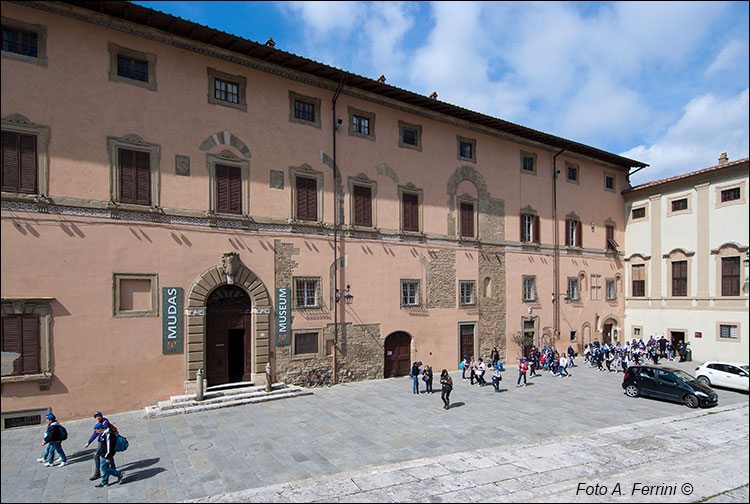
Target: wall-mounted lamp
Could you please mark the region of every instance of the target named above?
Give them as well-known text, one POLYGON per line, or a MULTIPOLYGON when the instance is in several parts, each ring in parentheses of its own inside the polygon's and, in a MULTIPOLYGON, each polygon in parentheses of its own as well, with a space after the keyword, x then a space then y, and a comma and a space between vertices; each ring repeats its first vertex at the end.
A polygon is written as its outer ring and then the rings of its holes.
POLYGON ((337 131, 340 130, 343 122, 344 121, 340 118, 339 117, 336 121, 336 125, 335 127, 337 131))
POLYGON ((595 225, 593 221, 591 223, 591 231, 593 232, 595 229, 595 225))
POLYGON ((750 249, 746 250, 746 256, 743 262, 744 262, 745 266, 750 266, 750 249))
MULTIPOLYGON (((343 296, 345 304, 349 305, 352 304, 354 295, 350 294, 350 286, 351 285, 347 284, 346 289, 343 296)), ((342 291, 336 288, 335 299, 337 303, 341 300, 342 296, 342 291)))
POLYGON ((559 296, 564 296, 564 300, 566 304, 569 304, 571 300, 570 296, 566 293, 558 293, 556 298, 556 293, 552 293, 552 303, 554 304, 557 299, 559 299, 559 296))

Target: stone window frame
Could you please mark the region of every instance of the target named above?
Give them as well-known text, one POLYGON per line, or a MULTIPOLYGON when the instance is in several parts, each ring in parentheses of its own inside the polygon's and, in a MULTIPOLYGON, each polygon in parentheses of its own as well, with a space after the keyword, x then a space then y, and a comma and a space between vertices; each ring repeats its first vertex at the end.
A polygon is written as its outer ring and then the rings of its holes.
POLYGON ((692 273, 693 261, 695 253, 683 251, 682 249, 676 249, 671 252, 662 256, 666 263, 667 299, 682 300, 690 299, 694 281, 692 273), (687 275, 686 296, 673 296, 673 279, 672 264, 678 261, 687 261, 686 271, 687 275))
POLYGON ((247 216, 250 212, 250 163, 248 159, 242 159, 229 150, 225 149, 218 153, 206 153, 206 165, 209 178, 208 188, 209 192, 208 197, 208 210, 214 213, 218 213, 216 209, 217 202, 216 187, 216 165, 219 164, 236 167, 239 167, 241 172, 241 214, 247 216))
POLYGON ((580 252, 583 247, 583 223, 581 218, 574 212, 571 212, 565 216, 565 224, 564 235, 569 239, 565 242, 565 246, 568 251, 575 251, 580 252), (573 224, 573 229, 571 234, 571 224, 573 224), (571 239, 573 244, 570 243, 571 239))
POLYGON ((109 81, 119 83, 124 83, 144 88, 155 92, 157 91, 156 70, 156 66, 157 56, 152 53, 145 52, 122 46, 112 42, 108 42, 109 57, 109 81), (121 56, 146 61, 148 65, 148 81, 142 81, 118 75, 118 57, 121 56))
POLYGON ((19 410, 4 412, 1 413, 0 418, 0 424, 1 422, 0 430, 13 429, 17 429, 27 427, 31 425, 42 425, 47 414, 51 413, 51 409, 48 407, 44 408, 38 408, 23 410, 19 410), (30 417, 33 416, 40 416, 40 424, 26 424, 13 427, 6 427, 6 420, 24 417, 30 417))
MULTIPOLYGON (((301 360, 321 357, 321 344, 324 339, 322 336, 323 331, 320 329, 294 329, 291 333, 291 345, 290 352, 291 360, 301 360), (297 334, 317 334, 317 351, 314 353, 295 353, 297 334)), ((325 344, 323 341, 323 353, 325 350, 325 344)))
POLYGON ((629 279, 628 288, 630 293, 630 297, 636 299, 644 299, 649 297, 649 274, 650 256, 646 258, 640 255, 635 255, 630 258, 629 279), (643 296, 635 296, 633 293, 633 277, 632 268, 635 266, 643 266, 644 282, 643 296))
POLYGON ((375 129, 376 117, 376 113, 365 111, 348 105, 348 135, 351 136, 366 139, 372 141, 376 141, 375 129), (367 134, 360 133, 354 130, 353 120, 355 115, 368 120, 368 125, 369 133, 367 134))
POLYGON ((119 203, 119 149, 136 150, 149 153, 151 194, 151 208, 158 208, 160 205, 160 179, 159 175, 160 153, 160 145, 147 142, 137 135, 132 134, 120 137, 107 136, 107 148, 110 167, 110 201, 116 205, 125 208, 143 208, 144 205, 129 203, 119 203))
POLYGON ((479 236, 479 211, 478 213, 479 203, 478 199, 468 194, 464 194, 456 198, 456 207, 458 210, 458 223, 457 221, 458 229, 458 238, 464 240, 468 240, 477 239, 479 236), (473 233, 471 236, 466 236, 462 235, 461 222, 461 204, 468 204, 472 205, 473 233))
POLYGON ((113 273, 112 280, 112 316, 115 318, 128 318, 159 317, 159 277, 158 273, 113 273), (151 309, 147 310, 120 310, 121 298, 121 291, 120 282, 123 280, 148 280, 150 283, 150 289, 151 309))
POLYGON ((400 308, 404 309, 413 308, 418 308, 422 306, 422 299, 423 299, 421 287, 421 279, 401 279, 399 283, 399 292, 400 308), (404 296, 403 294, 404 284, 408 282, 416 284, 416 304, 404 304, 404 296))
MULTIPOLYGON (((521 318, 520 331, 523 336, 527 330, 525 328, 525 322, 533 322, 533 341, 532 345, 539 346, 540 317, 531 315, 532 316, 522 316, 521 318)), ((520 349, 522 352, 523 348, 520 349)))
POLYGON ((457 160, 462 161, 466 161, 474 163, 477 163, 476 146, 477 142, 475 138, 464 137, 460 135, 456 135, 457 153, 457 160), (471 157, 465 157, 461 155, 461 144, 467 144, 471 146, 471 157))
POLYGON ((322 307, 322 292, 323 286, 322 281, 322 277, 316 276, 294 276, 292 279, 292 310, 295 311, 320 310, 322 307), (300 306, 297 293, 297 281, 312 281, 316 282, 315 297, 315 305, 305 306, 300 306))
POLYGON ((616 174, 605 171, 604 173, 603 186, 605 191, 612 192, 616 192, 617 184, 617 179, 616 174), (612 187, 610 188, 607 187, 607 182, 610 177, 612 180, 612 187))
POLYGON ((422 126, 400 120, 398 122, 398 147, 405 148, 415 150, 421 152, 422 150, 422 126), (407 144, 403 143, 403 129, 410 129, 416 131, 416 137, 417 145, 407 144))
POLYGON ((742 339, 741 332, 741 328, 742 324, 739 322, 717 321, 715 326, 716 330, 716 333, 715 337, 716 341, 725 342, 737 343, 741 343, 742 339), (737 328, 737 338, 721 338, 721 326, 733 326, 737 328))
POLYGON ((643 334, 643 326, 632 326, 631 329, 631 333, 633 338, 642 338, 643 334), (640 333, 636 334, 636 330, 640 331, 638 332, 640 333))
POLYGON ((617 278, 605 278, 604 286, 605 300, 608 302, 617 302, 617 278), (613 295, 609 296, 610 292, 609 285, 613 286, 611 291, 613 295))
POLYGON ((208 89, 208 104, 219 105, 246 112, 247 112, 246 92, 247 84, 247 78, 241 75, 237 75, 231 74, 217 70, 211 67, 207 67, 208 89), (234 84, 238 86, 238 103, 235 103, 219 99, 215 97, 215 82, 217 78, 224 81, 234 84))
POLYGON ((307 178, 314 178, 317 182, 316 186, 317 192, 316 202, 317 210, 317 218, 316 222, 323 222, 323 213, 324 209, 323 194, 324 175, 322 171, 315 171, 308 163, 304 163, 298 167, 289 167, 289 178, 291 189, 291 209, 290 214, 293 220, 310 224, 314 224, 313 221, 302 220, 298 219, 297 212, 297 189, 296 178, 299 176, 307 178))
POLYGON ((460 308, 467 307, 473 307, 477 306, 477 282, 474 280, 459 280, 458 296, 459 306, 460 308), (472 285, 472 302, 468 303, 463 302, 463 295, 462 290, 464 285, 472 285))
POLYGON ((578 340, 578 331, 576 330, 570 330, 570 342, 577 342, 578 340))
POLYGON ((566 294, 571 302, 581 302, 581 284, 580 280, 578 276, 568 276, 567 279, 566 294), (571 296, 571 290, 570 288, 573 281, 575 282, 575 296, 571 296))
POLYGON ((2 191, 2 198, 19 198, 34 201, 36 196, 49 196, 49 175, 50 171, 49 167, 50 159, 49 154, 50 126, 38 124, 29 121, 26 117, 19 114, 13 114, 4 117, 0 123, 0 130, 9 132, 36 136, 37 164, 37 194, 13 193, 2 191))
POLYGON ((649 212, 648 207, 649 209, 648 201, 640 204, 631 206, 629 214, 631 222, 637 221, 638 222, 649 222, 649 212), (637 218, 633 216, 633 212, 640 209, 644 209, 644 216, 637 218))
POLYGON ((24 375, 2 376, 0 381, 2 384, 24 382, 39 382, 39 390, 49 390, 51 378, 51 353, 52 349, 51 342, 52 309, 51 305, 55 298, 7 298, 3 297, 0 304, 0 312, 4 315, 37 315, 39 319, 40 365, 40 373, 24 375))
POLYGON ((2 57, 33 64, 44 67, 48 66, 47 44, 48 30, 46 25, 30 23, 2 16, 1 21, 2 27, 21 32, 34 33, 37 37, 37 56, 35 57, 4 50, 1 51, 2 57))
POLYGON ((744 299, 746 295, 743 289, 747 281, 747 268, 744 263, 745 255, 749 247, 741 247, 731 243, 727 243, 717 249, 710 252, 715 258, 715 297, 719 299, 744 299), (722 290, 723 277, 722 274, 722 258, 739 257, 740 265, 739 296, 722 296, 722 290))
POLYGON ((590 274, 590 301, 602 301, 602 284, 601 286, 602 274, 590 274))
POLYGON ((289 122, 310 126, 321 129, 321 99, 314 97, 301 94, 291 90, 288 91, 290 112, 289 115, 289 122), (295 102, 298 101, 314 106, 315 121, 309 121, 295 117, 295 102))
POLYGON ((734 205, 740 205, 745 204, 747 200, 746 195, 746 181, 743 180, 738 182, 723 185, 715 187, 715 208, 721 208, 734 205), (734 189, 739 187, 740 193, 740 197, 739 199, 723 202, 721 200, 721 192, 728 190, 734 189))
POLYGON ((528 152, 520 149, 520 172, 529 175, 537 176, 537 153, 528 152), (524 170, 524 158, 532 158, 533 170, 524 170))
POLYGON ((522 275, 522 288, 521 299, 522 303, 534 303, 538 301, 538 292, 537 288, 536 275, 522 275), (527 280, 532 282, 531 286, 532 290, 532 296, 528 298, 526 296, 526 284, 527 280))
POLYGON ((675 216, 692 214, 693 208, 692 196, 692 192, 689 192, 674 196, 672 196, 667 198, 666 217, 669 218, 675 216), (673 202, 677 201, 687 199, 687 208, 681 210, 673 211, 672 206, 673 202))
POLYGON ((355 177, 348 177, 349 205, 349 221, 351 226, 355 228, 370 229, 377 229, 377 216, 376 211, 377 207, 376 203, 377 189, 377 181, 369 179, 365 174, 360 174, 355 177), (363 226, 355 224, 354 193, 354 187, 356 186, 365 187, 370 189, 371 213, 371 226, 363 226))
POLYGON ((569 161, 565 161, 565 178, 566 182, 577 185, 581 184, 580 183, 580 176, 581 172, 579 164, 570 163, 569 161), (569 170, 571 169, 575 170, 576 176, 575 180, 571 180, 569 177, 569 170))
POLYGON ((415 186, 414 184, 409 183, 406 185, 399 185, 397 190, 399 205, 399 233, 407 235, 422 235, 424 227, 423 226, 423 202, 424 190, 415 186), (403 209, 403 194, 417 195, 418 219, 418 231, 404 230, 403 225, 404 220, 403 209))

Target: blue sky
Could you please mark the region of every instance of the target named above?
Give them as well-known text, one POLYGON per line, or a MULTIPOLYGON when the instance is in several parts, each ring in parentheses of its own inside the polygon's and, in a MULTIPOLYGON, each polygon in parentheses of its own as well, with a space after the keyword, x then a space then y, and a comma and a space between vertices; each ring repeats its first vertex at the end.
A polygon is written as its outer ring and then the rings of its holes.
POLYGON ((733 160, 749 156, 749 2, 289 2, 188 2, 138 1, 143 5, 261 43, 273 36, 277 48, 376 80, 383 73, 389 84, 425 95, 437 92, 440 100, 648 163, 650 167, 634 175, 631 181, 636 184, 714 166, 723 151, 733 160))

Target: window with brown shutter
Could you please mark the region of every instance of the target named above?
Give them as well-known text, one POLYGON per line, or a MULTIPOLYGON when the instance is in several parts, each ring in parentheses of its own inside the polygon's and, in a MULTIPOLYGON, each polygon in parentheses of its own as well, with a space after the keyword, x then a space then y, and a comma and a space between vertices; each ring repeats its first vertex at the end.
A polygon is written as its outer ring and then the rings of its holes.
POLYGON ((633 265, 631 269, 632 279, 632 297, 645 297, 645 265, 633 265))
POLYGON ((460 235, 463 237, 474 237, 474 205, 470 203, 460 202, 460 235))
POLYGON ((242 214, 241 193, 241 168, 236 166, 232 166, 216 164, 216 210, 219 212, 242 214))
POLYGON ((734 257, 722 258, 722 296, 740 296, 740 256, 734 257))
POLYGON ((119 186, 120 190, 119 202, 128 203, 144 205, 151 205, 150 153, 146 152, 119 148, 118 151, 118 158, 120 182, 119 186))
POLYGON ((371 189, 368 187, 354 185, 353 188, 353 196, 354 200, 353 204, 354 218, 354 224, 358 226, 372 227, 372 208, 371 189))
POLYGON ((3 191, 31 194, 37 193, 38 158, 37 153, 37 137, 34 135, 3 131, 2 136, 2 180, 1 185, 3 191))
POLYGON ((419 231, 419 218, 418 195, 411 193, 402 193, 402 208, 403 230, 417 232, 419 231))
POLYGON ((672 296, 687 296, 687 261, 672 261, 672 296))
POLYGON ((524 243, 540 243, 540 217, 532 214, 521 214, 520 223, 520 240, 524 243))
POLYGON ((617 251, 618 245, 614 239, 615 231, 615 227, 611 225, 606 225, 606 242, 605 246, 606 250, 611 251, 617 251))
POLYGON ((582 247, 581 222, 577 220, 566 220, 565 237, 565 242, 568 247, 582 247))
POLYGON ((35 315, 10 315, 2 318, 2 352, 19 352, 22 356, 15 361, 12 375, 37 374, 41 372, 40 359, 39 316, 35 315))
POLYGON ((297 219, 301 220, 314 221, 318 221, 317 208, 317 180, 311 178, 296 176, 297 206, 297 219))
POLYGON ((538 216, 534 216, 533 221, 533 241, 538 244, 541 243, 540 236, 540 217, 538 216))

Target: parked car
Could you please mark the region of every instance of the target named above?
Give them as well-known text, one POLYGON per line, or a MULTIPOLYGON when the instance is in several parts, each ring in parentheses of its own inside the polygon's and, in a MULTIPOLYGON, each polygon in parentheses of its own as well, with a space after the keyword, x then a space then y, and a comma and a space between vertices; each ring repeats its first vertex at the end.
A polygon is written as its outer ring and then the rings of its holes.
POLYGON ((750 370, 748 364, 718 361, 709 361, 694 369, 698 381, 708 386, 717 386, 730 388, 749 392, 750 370))
POLYGON ((646 396, 680 402, 692 408, 718 405, 718 396, 710 387, 701 383, 693 376, 679 369, 651 366, 632 366, 627 369, 622 384, 626 394, 630 397, 646 396))

